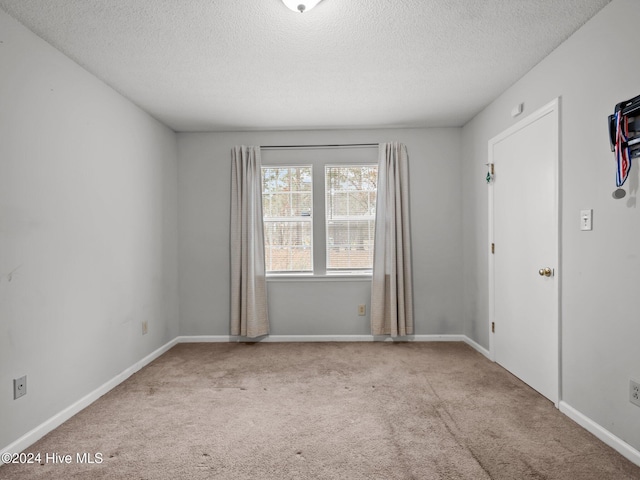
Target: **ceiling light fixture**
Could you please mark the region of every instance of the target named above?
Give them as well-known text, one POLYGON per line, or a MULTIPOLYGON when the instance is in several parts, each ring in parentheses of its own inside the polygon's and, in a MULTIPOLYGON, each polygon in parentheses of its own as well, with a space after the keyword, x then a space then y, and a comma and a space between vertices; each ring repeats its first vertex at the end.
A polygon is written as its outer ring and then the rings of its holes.
POLYGON ((282 0, 285 5, 290 9, 298 12, 303 13, 310 10, 316 6, 322 0, 282 0))

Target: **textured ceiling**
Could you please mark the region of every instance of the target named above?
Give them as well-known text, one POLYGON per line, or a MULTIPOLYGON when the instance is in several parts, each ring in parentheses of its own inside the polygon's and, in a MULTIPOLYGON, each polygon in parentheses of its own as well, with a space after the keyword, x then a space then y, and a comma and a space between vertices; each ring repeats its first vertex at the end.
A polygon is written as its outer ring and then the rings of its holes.
POLYGON ((176 131, 426 126, 461 126, 515 82, 611 0, 324 0, 313 10, 303 14, 292 12, 279 0, 0 0, 0 7, 99 78, 176 131))

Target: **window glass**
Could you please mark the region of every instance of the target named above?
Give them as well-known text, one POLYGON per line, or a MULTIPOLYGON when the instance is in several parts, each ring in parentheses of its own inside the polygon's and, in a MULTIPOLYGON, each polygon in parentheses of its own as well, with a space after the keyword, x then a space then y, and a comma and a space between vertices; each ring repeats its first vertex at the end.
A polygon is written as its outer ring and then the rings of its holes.
POLYGON ((374 230, 375 224, 375 208, 377 185, 377 165, 333 165, 325 167, 325 204, 327 271, 371 270, 373 262, 374 230))
POLYGON ((287 166, 283 167, 262 167, 262 189, 265 247, 265 260, 267 272, 313 272, 313 265, 312 239, 313 235, 312 212, 312 198, 313 190, 311 166, 287 166))

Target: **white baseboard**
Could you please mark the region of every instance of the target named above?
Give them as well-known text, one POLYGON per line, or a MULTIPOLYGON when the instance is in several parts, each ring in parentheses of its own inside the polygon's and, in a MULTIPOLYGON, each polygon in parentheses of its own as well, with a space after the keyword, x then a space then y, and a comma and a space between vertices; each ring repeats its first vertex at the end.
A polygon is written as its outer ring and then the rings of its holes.
POLYGON ((416 335, 412 336, 412 341, 421 342, 462 342, 466 338, 462 335, 449 334, 451 335, 416 335))
POLYGON ((373 337, 369 335, 271 335, 255 338, 250 338, 241 336, 223 335, 217 336, 183 336, 177 337, 178 343, 254 343, 271 343, 294 342, 350 342, 373 341, 373 337))
POLYGON ((415 335, 393 338, 386 336, 360 335, 271 335, 255 339, 250 339, 245 337, 224 335, 214 336, 181 336, 176 339, 178 343, 211 343, 244 342, 282 343, 287 342, 368 342, 379 341, 388 342, 399 341, 422 342, 464 342, 489 359, 490 359, 490 352, 479 344, 465 335, 460 335, 453 334, 449 335, 415 335))
POLYGON ((566 415, 575 422, 597 437, 600 440, 618 452, 636 465, 640 466, 640 452, 633 447, 622 440, 565 402, 561 400, 559 406, 560 411, 566 415))
MULTIPOLYGON (((176 339, 178 343, 199 343, 250 342, 273 343, 296 342, 371 342, 375 341, 394 342, 433 342, 437 341, 448 342, 462 341, 468 343, 472 341, 463 335, 412 335, 392 338, 388 336, 375 336, 366 335, 269 335, 264 337, 254 338, 250 338, 239 336, 222 335, 216 336, 181 336, 176 339)), ((473 342, 472 346, 477 349, 481 347, 473 342)))
POLYGON ((464 340, 463 341, 490 360, 491 360, 490 351, 483 347, 479 344, 473 340, 466 336, 463 336, 464 340))
MULTIPOLYGON (((132 375, 144 367, 163 354, 178 343, 176 338, 151 353, 105 383, 60 412, 36 427, 15 441, 0 450, 0 456, 4 453, 17 453, 21 452, 79 412, 124 381, 132 375)), ((0 459, 0 466, 4 463, 0 459)))
POLYGON ((228 335, 199 335, 195 336, 180 336, 176 337, 176 343, 224 343, 233 342, 232 337, 228 335))

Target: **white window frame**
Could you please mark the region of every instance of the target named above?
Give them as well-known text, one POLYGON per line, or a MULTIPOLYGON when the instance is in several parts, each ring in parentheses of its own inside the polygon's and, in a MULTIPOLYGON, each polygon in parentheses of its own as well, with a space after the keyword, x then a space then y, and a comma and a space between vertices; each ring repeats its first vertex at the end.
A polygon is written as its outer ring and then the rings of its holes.
POLYGON ((323 279, 355 278, 357 277, 370 278, 372 274, 371 270, 357 270, 349 271, 327 270, 326 220, 325 201, 325 166, 377 166, 378 147, 373 148, 353 148, 347 147, 325 148, 293 148, 278 150, 262 150, 262 167, 279 167, 312 166, 312 256, 313 272, 267 272, 268 279, 306 278, 323 279))
MULTIPOLYGON (((311 271, 297 271, 293 270, 287 271, 268 271, 268 265, 264 266, 267 268, 267 275, 286 275, 293 274, 312 275, 314 271, 314 239, 313 235, 315 210, 312 203, 311 215, 307 217, 306 216, 296 217, 268 217, 268 222, 299 222, 310 223, 312 235, 310 248, 312 253, 311 260, 311 271)), ((266 165, 262 164, 261 169, 278 168, 311 168, 312 174, 311 197, 313 203, 314 193, 314 184, 315 182, 313 168, 311 164, 280 165, 266 165)), ((266 225, 264 229, 266 239, 266 225)), ((263 223, 265 222, 265 218, 263 214, 263 223)), ((261 172, 261 178, 263 178, 262 170, 261 172)))
MULTIPOLYGON (((355 268, 351 270, 345 269, 331 269, 328 267, 329 261, 329 251, 328 247, 329 243, 329 238, 327 230, 328 220, 326 213, 327 209, 326 204, 328 198, 326 190, 326 179, 327 168, 340 168, 363 167, 376 167, 379 165, 372 163, 348 163, 326 163, 324 167, 323 178, 323 194, 325 198, 325 209, 323 219, 325 223, 325 236, 324 240, 325 254, 325 263, 327 275, 344 275, 361 274, 372 275, 372 268, 355 268)), ((373 207, 373 214, 368 216, 364 216, 359 220, 373 220, 375 225, 375 204, 373 207)), ((346 216, 342 219, 333 219, 338 221, 358 218, 354 216, 346 216)))

